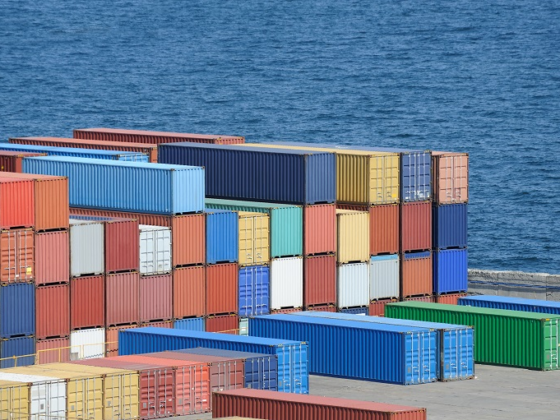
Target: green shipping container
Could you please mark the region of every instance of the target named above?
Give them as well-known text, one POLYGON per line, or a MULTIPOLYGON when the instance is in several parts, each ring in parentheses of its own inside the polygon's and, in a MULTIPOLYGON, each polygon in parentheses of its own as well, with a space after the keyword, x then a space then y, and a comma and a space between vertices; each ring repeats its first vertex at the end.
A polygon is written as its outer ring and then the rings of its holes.
POLYGON ((473 326, 475 333, 475 362, 518 367, 541 370, 559 370, 559 358, 560 316, 526 312, 453 305, 409 301, 385 305, 385 316, 391 318, 438 322, 462 325, 473 326))
POLYGON ((206 199, 205 204, 206 208, 236 211, 256 212, 269 214, 270 220, 270 257, 273 258, 293 256, 298 256, 302 255, 303 247, 303 211, 302 206, 244 201, 213 199, 206 199))

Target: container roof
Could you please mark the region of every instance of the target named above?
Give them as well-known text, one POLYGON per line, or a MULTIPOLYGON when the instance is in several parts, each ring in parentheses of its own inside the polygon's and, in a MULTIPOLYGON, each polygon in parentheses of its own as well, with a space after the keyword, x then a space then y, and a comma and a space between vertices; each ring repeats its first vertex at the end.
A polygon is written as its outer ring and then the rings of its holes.
POLYGON ((143 162, 123 161, 116 160, 96 159, 62 156, 41 156, 39 157, 30 157, 25 159, 41 160, 57 162, 78 163, 103 166, 118 166, 147 169, 160 170, 173 170, 177 171, 182 170, 198 170, 203 169, 202 167, 182 165, 167 164, 143 162))
POLYGON ((484 301, 504 303, 517 304, 531 306, 537 306, 560 309, 560 302, 556 301, 550 301, 533 299, 529 299, 513 297, 498 296, 490 295, 482 295, 480 296, 467 296, 460 299, 467 301, 467 302, 471 300, 478 301, 484 301))
POLYGON ((333 155, 333 153, 329 152, 306 150, 284 149, 279 149, 263 147, 240 147, 240 145, 222 145, 198 143, 186 142, 181 142, 179 143, 168 143, 160 144, 160 147, 178 147, 191 148, 210 149, 232 151, 244 153, 247 152, 258 152, 274 154, 297 155, 303 156, 308 155, 333 155))
POLYGON ((100 149, 88 149, 52 146, 32 145, 26 145, 10 143, 0 143, 0 149, 25 152, 46 152, 44 153, 53 152, 83 154, 113 156, 135 156, 140 154, 139 152, 102 150, 100 149))

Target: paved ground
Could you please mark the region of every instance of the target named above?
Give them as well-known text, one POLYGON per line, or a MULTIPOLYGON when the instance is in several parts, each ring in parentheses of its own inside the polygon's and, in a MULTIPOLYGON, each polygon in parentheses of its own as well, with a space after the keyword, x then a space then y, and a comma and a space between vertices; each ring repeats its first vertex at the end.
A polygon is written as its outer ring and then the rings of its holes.
MULTIPOLYGON (((476 365, 477 379, 466 381, 407 386, 400 386, 361 381, 312 376, 310 380, 311 394, 318 395, 427 407, 429 420, 494 420, 498 419, 517 420, 560 420, 560 371, 545 372, 481 365, 476 365)), ((211 414, 182 417, 187 420, 211 419, 211 414)))

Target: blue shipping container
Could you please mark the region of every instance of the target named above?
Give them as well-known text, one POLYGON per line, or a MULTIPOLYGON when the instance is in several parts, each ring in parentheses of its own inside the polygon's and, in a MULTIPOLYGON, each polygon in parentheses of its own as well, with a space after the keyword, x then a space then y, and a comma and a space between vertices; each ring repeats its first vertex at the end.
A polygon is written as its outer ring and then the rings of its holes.
POLYGON ((200 347, 191 349, 177 350, 179 352, 237 359, 242 359, 245 363, 245 371, 244 388, 267 390, 274 391, 278 391, 278 359, 276 355, 243 352, 200 347))
POLYGON ((387 318, 383 317, 351 315, 351 314, 312 311, 310 312, 297 312, 292 315, 297 315, 333 319, 341 319, 349 321, 367 322, 394 325, 409 326, 434 330, 437 335, 437 376, 439 380, 444 381, 469 379, 474 377, 474 332, 472 327, 441 323, 387 318))
POLYGON ((467 248, 467 204, 450 204, 446 205, 433 206, 432 216, 433 218, 433 249, 463 248, 467 248))
POLYGON ((355 379, 363 379, 404 385, 425 383, 437 381, 436 333, 425 328, 398 326, 332 319, 322 319, 309 316, 285 315, 269 315, 249 318, 249 333, 253 336, 301 340, 296 337, 306 337, 309 347, 309 373, 355 379))
POLYGON ((158 145, 158 160, 164 163, 203 166, 206 171, 206 193, 208 197, 273 202, 291 204, 307 204, 334 203, 336 196, 336 162, 334 153, 233 146, 193 143, 175 143, 158 145))
POLYGON ((243 317, 268 314, 270 312, 269 305, 270 295, 269 297, 270 281, 270 270, 268 266, 249 266, 247 267, 240 267, 239 272, 239 316, 243 317))
POLYGON ((35 285, 26 283, 15 283, 0 286, 0 338, 9 338, 19 336, 26 336, 35 335, 35 285))
POLYGON ((467 249, 451 249, 447 250, 433 251, 433 289, 435 294, 442 294, 467 291, 468 285, 468 253, 467 249))
POLYGON ((239 249, 239 218, 237 213, 232 211, 222 210, 205 209, 206 217, 206 258, 208 264, 213 264, 227 262, 237 262, 239 249))
POLYGON ((19 151, 23 152, 44 153, 50 156, 63 156, 96 159, 102 159, 128 161, 145 162, 149 162, 147 154, 135 152, 118 151, 98 150, 64 147, 58 147, 34 145, 28 145, 5 143, 0 143, 0 150, 19 151))
POLYGON ((560 302, 542 300, 500 296, 486 295, 481 295, 479 296, 470 296, 459 298, 458 305, 488 308, 540 313, 560 315, 560 302))
POLYGON ((0 359, 2 359, 0 363, 0 368, 7 368, 33 365, 35 362, 35 341, 34 337, 19 337, 0 341, 0 359))
POLYGON ((362 315, 368 315, 369 311, 369 307, 356 307, 354 308, 350 308, 340 309, 340 312, 345 314, 362 315))
POLYGON ((204 318, 186 318, 184 319, 179 319, 175 320, 173 328, 175 329, 195 331, 205 331, 205 322, 204 318))
POLYGON ((308 346, 306 342, 282 340, 214 333, 178 330, 173 330, 162 328, 140 328, 119 331, 119 355, 139 354, 171 350, 177 350, 200 347, 276 355, 278 360, 278 391, 300 394, 309 394, 308 346))
POLYGON ((163 214, 169 215, 202 212, 204 208, 204 168, 175 165, 167 165, 148 163, 115 161, 53 156, 27 158, 23 160, 23 173, 67 176, 69 180, 70 207, 92 208, 133 212, 163 214))

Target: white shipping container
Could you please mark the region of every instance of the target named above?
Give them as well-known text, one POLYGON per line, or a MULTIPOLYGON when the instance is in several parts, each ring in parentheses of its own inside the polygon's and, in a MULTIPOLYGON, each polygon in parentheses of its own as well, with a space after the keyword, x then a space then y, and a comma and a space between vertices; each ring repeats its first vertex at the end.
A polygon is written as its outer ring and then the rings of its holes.
POLYGON ((369 298, 369 263, 356 263, 352 264, 342 264, 337 266, 337 290, 338 302, 337 307, 341 309, 352 307, 368 306, 370 301, 369 298))
POLYGON ((72 331, 70 335, 70 341, 71 351, 70 356, 71 360, 78 360, 105 357, 105 328, 97 328, 95 329, 88 329, 72 331))
POLYGON ((102 274, 104 270, 104 222, 96 221, 70 219, 70 250, 71 276, 76 277, 88 274, 102 274))
POLYGON ((2 370, 0 373, 0 380, 20 382, 31 384, 30 389, 30 397, 29 420, 54 419, 65 419, 67 414, 66 407, 67 388, 66 381, 49 377, 12 373, 2 370))
POLYGON ((399 259, 399 255, 385 255, 383 256, 373 256, 370 260, 370 269, 369 273, 370 283, 369 287, 370 293, 370 300, 374 300, 390 298, 398 298, 400 294, 399 259))
POLYGON ((289 258, 280 258, 271 260, 270 271, 270 309, 274 310, 293 307, 298 308, 303 306, 303 261, 302 257, 291 257, 289 258))
POLYGON ((144 275, 159 274, 167 273, 171 271, 172 263, 171 242, 172 244, 171 228, 147 225, 140 225, 140 273, 144 275))

